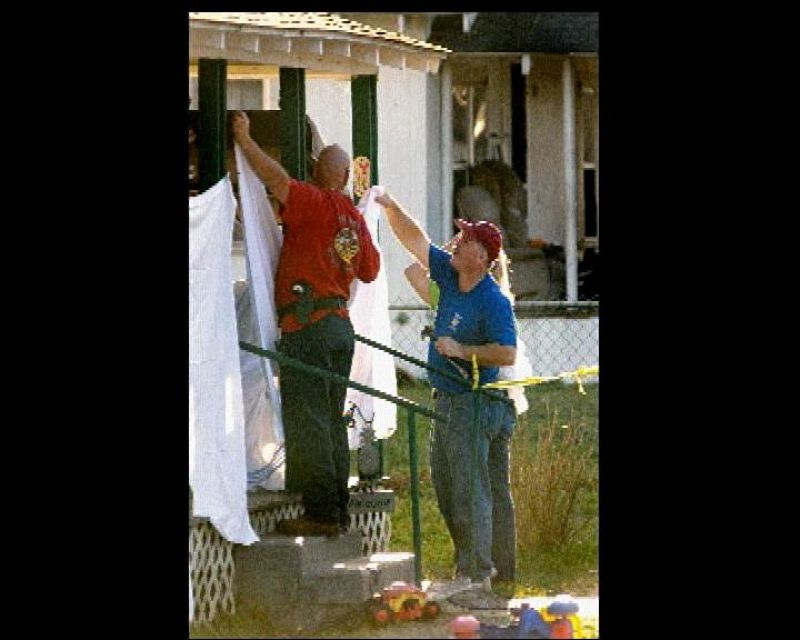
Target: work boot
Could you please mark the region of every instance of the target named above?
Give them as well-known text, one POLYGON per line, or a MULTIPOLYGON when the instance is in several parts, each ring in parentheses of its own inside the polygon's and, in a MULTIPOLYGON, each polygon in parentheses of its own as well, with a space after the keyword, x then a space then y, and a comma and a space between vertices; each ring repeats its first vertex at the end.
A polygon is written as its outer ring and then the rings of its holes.
POLYGON ((299 518, 279 521, 275 528, 275 532, 289 536, 320 536, 335 537, 339 535, 339 526, 333 522, 327 522, 315 520, 306 515, 302 515, 299 518))

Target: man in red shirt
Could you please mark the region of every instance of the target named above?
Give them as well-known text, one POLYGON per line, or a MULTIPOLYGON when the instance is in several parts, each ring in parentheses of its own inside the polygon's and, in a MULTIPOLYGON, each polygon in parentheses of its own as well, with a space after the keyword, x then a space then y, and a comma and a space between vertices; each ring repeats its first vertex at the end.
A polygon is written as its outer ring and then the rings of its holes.
MULTIPOLYGON (((285 355, 349 378, 354 349, 354 332, 346 307, 353 278, 369 283, 376 278, 380 265, 380 255, 374 245, 365 220, 343 191, 348 179, 350 160, 346 152, 337 145, 324 147, 313 167, 311 183, 303 183, 291 178, 279 163, 269 157, 251 137, 247 115, 239 110, 232 117, 233 135, 254 171, 281 205, 280 214, 283 226, 283 243, 276 275, 275 294, 281 332, 279 351, 285 355)), ((335 535, 349 523, 347 508, 348 500, 349 452, 344 409, 347 386, 282 365, 280 383, 286 451, 286 490, 302 494, 305 513, 300 519, 280 521, 277 530, 288 535, 335 535)))

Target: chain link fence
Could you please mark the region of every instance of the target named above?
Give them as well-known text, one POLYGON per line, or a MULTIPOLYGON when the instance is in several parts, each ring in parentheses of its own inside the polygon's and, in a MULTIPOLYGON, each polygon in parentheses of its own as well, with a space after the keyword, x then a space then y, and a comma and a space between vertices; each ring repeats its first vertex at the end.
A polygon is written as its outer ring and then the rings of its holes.
MULTIPOLYGON (((599 365, 599 301, 566 302, 562 301, 522 301, 514 306, 518 329, 518 339, 523 342, 535 376, 553 376, 585 366, 599 365)), ((389 306, 393 347, 426 362, 429 340, 422 337, 422 331, 428 325, 432 326, 436 313, 425 305, 402 303, 389 306)), ((396 367, 414 378, 426 378, 428 373, 424 369, 396 359, 396 367)), ((583 380, 587 382, 597 381, 597 376, 583 380)))

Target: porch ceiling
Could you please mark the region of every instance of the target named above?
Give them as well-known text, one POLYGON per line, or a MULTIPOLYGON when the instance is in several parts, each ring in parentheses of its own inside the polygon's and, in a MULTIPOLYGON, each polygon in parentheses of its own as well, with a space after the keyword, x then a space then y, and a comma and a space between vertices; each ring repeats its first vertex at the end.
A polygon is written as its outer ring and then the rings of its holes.
POLYGON ((434 73, 438 72, 439 64, 449 53, 448 49, 390 31, 369 26, 328 13, 306 13, 276 12, 258 13, 190 12, 189 17, 189 55, 191 64, 195 64, 199 58, 223 58, 234 63, 294 67, 301 67, 311 71, 344 74, 375 74, 380 65, 418 70, 434 73))
POLYGON ((599 12, 480 12, 468 33, 463 30, 461 20, 455 16, 438 16, 434 19, 430 35, 431 40, 441 43, 451 49, 455 54, 485 52, 547 53, 556 54, 583 53, 597 53, 599 42, 599 12))

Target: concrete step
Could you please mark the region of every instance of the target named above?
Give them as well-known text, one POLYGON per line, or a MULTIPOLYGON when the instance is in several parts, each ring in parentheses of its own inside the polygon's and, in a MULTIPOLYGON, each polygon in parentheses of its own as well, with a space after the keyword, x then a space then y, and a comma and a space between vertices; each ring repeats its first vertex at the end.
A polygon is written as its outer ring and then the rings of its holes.
POLYGON ((332 562, 340 559, 358 556, 361 552, 362 536, 359 531, 351 531, 334 538, 319 536, 291 537, 275 533, 262 534, 260 541, 248 546, 236 546, 235 551, 235 562, 238 570, 240 565, 249 565, 245 571, 252 570, 277 576, 282 580, 292 577, 298 579, 316 572, 319 565, 332 562))
POLYGON ((328 604, 336 603, 367 602, 372 595, 395 581, 414 582, 414 554, 403 552, 385 552, 373 554, 368 557, 359 557, 346 559, 329 564, 319 563, 317 572, 303 581, 302 586, 306 588, 316 602, 328 604))
POLYGON ((365 557, 361 555, 361 534, 355 531, 332 539, 317 537, 295 538, 271 534, 263 536, 261 541, 248 546, 236 545, 234 549, 234 594, 237 611, 250 611, 267 616, 277 628, 314 629, 355 616, 359 620, 369 615, 367 604, 373 594, 395 581, 414 582, 414 554, 403 552, 381 552, 365 557))

